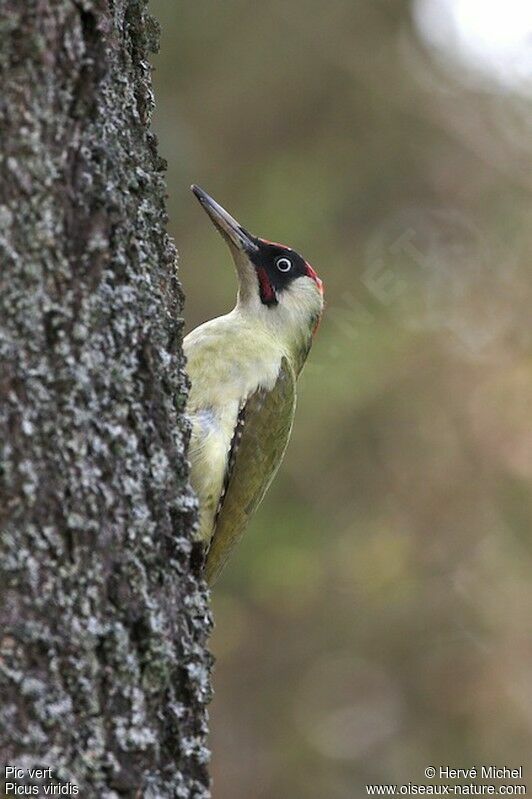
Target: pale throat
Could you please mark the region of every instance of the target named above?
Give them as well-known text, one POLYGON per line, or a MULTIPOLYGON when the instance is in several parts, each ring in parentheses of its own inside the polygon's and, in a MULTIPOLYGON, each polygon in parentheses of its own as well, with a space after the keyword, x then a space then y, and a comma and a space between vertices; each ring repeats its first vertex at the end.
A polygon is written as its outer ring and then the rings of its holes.
POLYGON ((253 336, 253 330, 260 329, 266 336, 266 340, 279 345, 280 354, 287 356, 297 375, 303 366, 313 341, 313 335, 322 312, 322 300, 312 289, 308 291, 302 291, 299 297, 288 290, 281 295, 277 305, 269 306, 262 303, 257 291, 247 292, 239 291, 237 304, 233 312, 245 320, 253 336))

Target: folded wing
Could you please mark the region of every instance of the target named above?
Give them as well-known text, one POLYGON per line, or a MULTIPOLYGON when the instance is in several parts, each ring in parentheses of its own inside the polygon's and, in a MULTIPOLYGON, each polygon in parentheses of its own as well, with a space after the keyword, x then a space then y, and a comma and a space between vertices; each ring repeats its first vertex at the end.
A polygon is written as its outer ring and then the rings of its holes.
POLYGON ((206 578, 211 585, 220 573, 233 548, 241 539, 249 519, 263 498, 282 460, 290 435, 295 409, 295 377, 289 362, 283 357, 276 382, 272 389, 259 388, 249 396, 240 411, 234 433, 224 484, 213 535, 205 566, 206 578))

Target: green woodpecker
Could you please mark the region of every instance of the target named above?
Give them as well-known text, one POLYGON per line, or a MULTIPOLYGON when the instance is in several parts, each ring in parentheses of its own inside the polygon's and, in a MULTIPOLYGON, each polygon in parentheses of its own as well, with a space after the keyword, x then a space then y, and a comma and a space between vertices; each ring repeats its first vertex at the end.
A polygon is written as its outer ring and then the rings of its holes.
POLYGON ((193 192, 228 245, 235 265, 239 284, 236 305, 231 312, 200 325, 185 337, 184 345, 191 385, 187 408, 192 427, 189 455, 191 463, 191 482, 199 501, 199 526, 197 536, 207 551, 205 566, 206 578, 211 585, 220 573, 231 551, 241 538, 249 519, 263 498, 280 464, 289 440, 295 410, 297 378, 305 362, 323 310, 323 285, 313 268, 294 250, 252 235, 205 192, 197 186, 191 186, 193 192))

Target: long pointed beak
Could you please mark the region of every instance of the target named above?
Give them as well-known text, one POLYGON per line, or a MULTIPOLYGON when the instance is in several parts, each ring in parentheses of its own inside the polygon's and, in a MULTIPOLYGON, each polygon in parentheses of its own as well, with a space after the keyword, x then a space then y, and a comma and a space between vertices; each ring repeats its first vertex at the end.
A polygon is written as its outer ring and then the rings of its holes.
POLYGON ((219 204, 203 190, 198 185, 192 184, 191 189, 208 215, 215 226, 229 244, 248 254, 257 251, 258 247, 253 240, 248 232, 219 204))

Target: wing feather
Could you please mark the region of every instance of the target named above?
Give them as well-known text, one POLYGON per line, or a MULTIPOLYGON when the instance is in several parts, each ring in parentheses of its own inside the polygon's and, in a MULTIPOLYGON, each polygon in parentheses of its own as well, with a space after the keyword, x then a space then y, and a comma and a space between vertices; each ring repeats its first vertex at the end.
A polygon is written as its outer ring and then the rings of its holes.
POLYGON ((295 379, 293 371, 287 360, 283 358, 275 386, 270 390, 259 388, 247 400, 240 410, 234 432, 225 480, 212 539, 205 566, 206 578, 211 584, 216 580, 232 550, 242 537, 249 519, 262 500, 282 460, 290 435, 295 407, 295 379))
POLYGON ((246 414, 246 401, 240 407, 237 417, 231 441, 225 474, 221 492, 214 518, 213 527, 213 531, 215 528, 224 503, 225 497, 233 470, 241 439, 243 433, 246 414))

